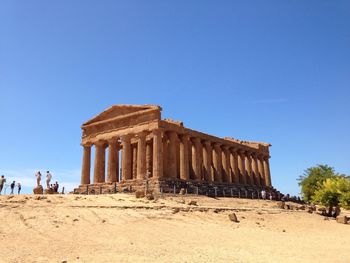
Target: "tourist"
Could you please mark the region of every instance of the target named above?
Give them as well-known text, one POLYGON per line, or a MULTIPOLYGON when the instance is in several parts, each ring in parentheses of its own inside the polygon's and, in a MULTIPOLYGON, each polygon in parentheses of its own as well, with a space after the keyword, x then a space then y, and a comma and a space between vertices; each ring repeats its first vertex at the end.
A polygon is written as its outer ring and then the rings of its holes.
POLYGON ((18 190, 18 196, 20 194, 21 188, 21 184, 19 183, 17 184, 18 190))
POLYGON ((264 199, 265 201, 266 197, 266 192, 263 188, 263 190, 261 190, 261 195, 262 199, 264 199))
POLYGON ((47 171, 46 178, 46 184, 48 189, 49 187, 50 184, 49 184, 52 178, 52 176, 49 171, 47 171))
POLYGON ((59 186, 59 185, 57 181, 56 181, 54 185, 54 190, 57 194, 59 186))
POLYGON ((0 179, 0 196, 4 185, 6 181, 5 177, 4 176, 3 174, 0 179))
POLYGON ((15 182, 16 181, 13 181, 10 186, 11 190, 11 193, 9 194, 14 194, 15 182))
POLYGON ((37 186, 38 188, 41 184, 40 185, 41 181, 41 174, 39 170, 35 175, 37 179, 37 186))
POLYGON ((332 216, 335 218, 340 214, 341 210, 339 205, 338 204, 335 208, 334 212, 332 216))

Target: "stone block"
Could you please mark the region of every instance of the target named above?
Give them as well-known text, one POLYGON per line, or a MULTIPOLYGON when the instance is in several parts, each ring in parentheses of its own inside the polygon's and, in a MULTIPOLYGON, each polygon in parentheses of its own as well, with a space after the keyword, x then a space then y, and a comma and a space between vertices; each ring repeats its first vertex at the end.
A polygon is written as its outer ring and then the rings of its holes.
POLYGON ((283 209, 285 209, 285 202, 281 201, 280 201, 276 203, 277 207, 283 209))
POLYGON ((192 205, 196 206, 197 205, 197 201, 193 200, 192 200, 188 202, 188 205, 192 205))
POLYGON ((149 193, 145 196, 147 200, 154 200, 154 196, 153 193, 149 193))
POLYGON ((135 192, 135 197, 137 198, 141 198, 145 197, 145 192, 140 190, 135 192))
POLYGON ((45 189, 44 193, 47 194, 54 194, 54 190, 51 188, 47 188, 49 189, 45 189))
POLYGON ((348 218, 347 216, 338 216, 336 219, 337 223, 347 224, 348 218))
POLYGON ((230 220, 237 223, 238 222, 239 222, 235 213, 230 213, 228 216, 230 220))
POLYGON ((33 193, 36 194, 43 194, 43 188, 40 184, 40 186, 38 186, 33 189, 33 193))

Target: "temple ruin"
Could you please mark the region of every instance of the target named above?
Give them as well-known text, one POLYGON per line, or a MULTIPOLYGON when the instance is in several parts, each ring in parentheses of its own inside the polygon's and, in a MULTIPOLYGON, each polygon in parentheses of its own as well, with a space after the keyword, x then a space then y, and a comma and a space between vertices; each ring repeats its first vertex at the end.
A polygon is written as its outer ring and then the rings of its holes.
POLYGON ((111 193, 122 191, 133 191, 141 189, 148 189, 159 192, 179 192, 182 187, 191 193, 223 196, 236 195, 250 195, 258 192, 262 189, 272 190, 272 185, 269 164, 269 143, 243 141, 228 137, 220 138, 184 127, 182 122, 161 118, 161 107, 156 105, 114 105, 85 123, 81 127, 83 131, 82 135, 83 157, 81 179, 81 185, 73 192, 86 194, 111 193), (92 147, 94 147, 93 172, 90 176, 92 147))

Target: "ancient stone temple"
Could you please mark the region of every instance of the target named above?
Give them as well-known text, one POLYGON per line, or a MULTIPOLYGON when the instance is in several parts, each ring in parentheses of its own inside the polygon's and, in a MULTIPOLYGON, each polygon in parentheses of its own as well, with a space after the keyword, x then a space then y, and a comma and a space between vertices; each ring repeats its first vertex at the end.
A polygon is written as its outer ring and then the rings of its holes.
POLYGON ((161 192, 173 191, 177 192, 184 187, 189 193, 224 195, 248 195, 259 192, 263 188, 272 190, 269 162, 269 143, 242 141, 228 137, 220 138, 184 127, 182 122, 161 118, 161 107, 154 105, 114 105, 82 125, 82 137, 83 155, 81 181, 79 188, 75 189, 75 193, 111 193, 121 191, 133 191, 141 188, 161 192), (94 148, 94 156, 91 156, 92 148, 94 148))

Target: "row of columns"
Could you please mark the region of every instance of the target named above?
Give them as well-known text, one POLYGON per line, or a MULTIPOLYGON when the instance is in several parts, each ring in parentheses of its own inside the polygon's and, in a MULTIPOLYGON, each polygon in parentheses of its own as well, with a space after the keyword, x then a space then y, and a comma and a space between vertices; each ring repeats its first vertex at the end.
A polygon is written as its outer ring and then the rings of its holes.
MULTIPOLYGON (((119 152, 122 151, 121 176, 122 180, 139 179, 144 179, 147 175, 155 178, 164 177, 179 178, 185 180, 201 180, 211 182, 224 182, 248 185, 271 186, 271 181, 268 157, 260 154, 215 142, 213 142, 196 137, 191 137, 187 134, 178 134, 173 131, 165 131, 158 129, 151 132, 151 143, 146 142, 147 133, 143 132, 133 135, 126 135, 106 141, 101 141, 94 143, 95 151, 93 183, 101 183, 105 182, 105 150, 108 146, 108 155, 107 182, 118 182, 119 178, 119 152), (137 146, 131 145, 131 140, 133 136, 137 138, 137 146)), ((92 144, 84 144, 81 184, 90 184, 91 150, 92 144)))
POLYGON ((187 134, 179 135, 174 131, 166 132, 163 138, 163 148, 164 156, 168 158, 164 163, 164 167, 166 167, 165 176, 187 180, 191 179, 196 180, 202 180, 210 182, 223 182, 254 185, 271 186, 270 171, 268 157, 258 153, 237 148, 215 142, 214 143, 197 137, 191 137, 187 134), (176 151, 179 147, 179 163, 176 159, 177 154, 176 151), (176 167, 178 162, 180 167, 176 167))
POLYGON ((137 141, 137 145, 135 148, 131 143, 132 135, 126 135, 119 138, 114 138, 107 141, 99 141, 93 144, 84 144, 81 184, 90 184, 91 154, 91 148, 94 144, 95 148, 94 168, 93 177, 93 183, 102 183, 106 181, 111 183, 119 181, 119 170, 121 170, 121 176, 122 180, 139 179, 145 179, 147 171, 152 177, 160 177, 163 173, 162 157, 161 130, 156 130, 152 132, 152 137, 153 145, 146 144, 146 132, 136 134, 137 141), (107 147, 108 149, 107 180, 105 180, 105 153, 107 147), (122 154, 121 157, 121 169, 119 169, 119 154, 120 150, 122 154), (121 143, 118 142, 120 138, 121 143))

